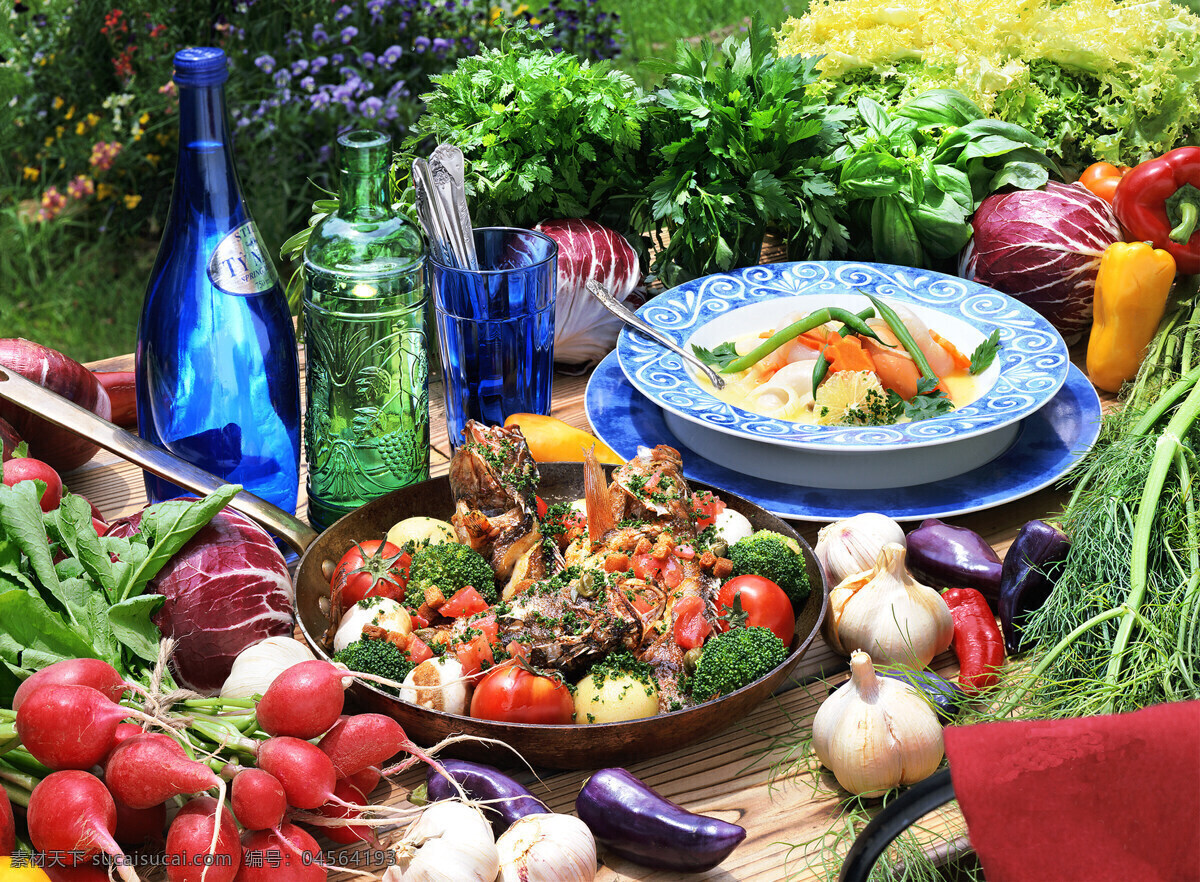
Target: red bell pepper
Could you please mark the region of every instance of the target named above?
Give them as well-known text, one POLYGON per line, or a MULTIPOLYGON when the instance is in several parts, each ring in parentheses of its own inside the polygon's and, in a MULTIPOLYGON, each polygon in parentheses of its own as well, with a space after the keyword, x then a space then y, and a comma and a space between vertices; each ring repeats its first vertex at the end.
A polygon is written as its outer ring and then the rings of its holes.
POLYGON ((950 611, 954 624, 952 647, 960 663, 959 684, 966 692, 973 694, 998 683, 997 670, 1003 665, 1005 654, 1003 638, 996 620, 983 594, 972 588, 956 588, 944 591, 941 595, 950 611))
POLYGON ((1128 232, 1130 241, 1143 240, 1169 252, 1175 259, 1179 273, 1200 274, 1200 228, 1197 223, 1200 218, 1200 147, 1182 147, 1168 152, 1159 158, 1139 164, 1124 176, 1116 188, 1113 199, 1113 209, 1118 219, 1128 232))

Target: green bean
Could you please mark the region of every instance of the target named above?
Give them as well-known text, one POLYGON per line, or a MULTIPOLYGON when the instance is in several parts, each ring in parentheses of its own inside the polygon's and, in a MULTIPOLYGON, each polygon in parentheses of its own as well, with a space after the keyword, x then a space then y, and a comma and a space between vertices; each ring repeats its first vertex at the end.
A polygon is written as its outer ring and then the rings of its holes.
MULTIPOLYGON (((814 392, 827 373, 828 364, 823 348, 819 352, 814 365, 812 380, 812 388, 814 392)), ((875 313, 874 308, 868 308, 857 313, 857 317, 865 321, 873 317, 875 313)), ((852 331, 849 325, 844 325, 836 332, 843 338, 849 335, 852 331)))
POLYGON ((730 362, 720 372, 724 374, 736 373, 747 369, 795 337, 829 321, 838 321, 848 326, 857 333, 879 340, 878 336, 861 318, 847 310, 836 307, 826 307, 818 310, 777 332, 750 352, 730 362))
POLYGON ((913 359, 922 376, 935 382, 940 382, 912 335, 898 314, 890 307, 883 303, 871 294, 865 294, 874 306, 893 334, 913 359))

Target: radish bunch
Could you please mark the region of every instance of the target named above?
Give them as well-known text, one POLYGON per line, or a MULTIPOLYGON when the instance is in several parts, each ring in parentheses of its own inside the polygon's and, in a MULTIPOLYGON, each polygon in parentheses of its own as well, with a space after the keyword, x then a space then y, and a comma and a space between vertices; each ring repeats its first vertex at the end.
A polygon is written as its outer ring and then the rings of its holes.
MULTIPOLYGON (((121 849, 163 839, 168 805, 182 805, 165 833, 168 882, 318 882, 325 872, 317 842, 295 822, 317 828, 339 843, 375 840, 373 826, 393 822, 411 810, 370 804, 368 796, 382 777, 422 759, 440 770, 440 764, 410 741, 396 720, 380 714, 344 715, 344 691, 351 681, 345 670, 323 660, 304 661, 280 673, 256 705, 244 700, 243 728, 229 728, 228 720, 195 712, 191 718, 157 718, 118 702, 128 690, 141 691, 104 662, 88 658, 52 664, 23 683, 14 700, 15 724, 25 751, 54 771, 32 789, 28 815, 30 838, 39 851, 72 854, 73 865, 56 870, 56 878, 70 882, 90 882, 105 861, 113 863, 124 882, 135 882, 137 874, 121 849), (218 745, 215 753, 198 746, 197 734, 218 745), (391 769, 380 770, 385 763, 402 753, 409 756, 391 769), (231 764, 218 754, 227 747, 241 759, 231 764), (230 778, 230 807, 223 805, 230 778), (255 722, 260 731, 244 731, 255 722)), ((0 848, 13 827, 0 810, 0 848)))

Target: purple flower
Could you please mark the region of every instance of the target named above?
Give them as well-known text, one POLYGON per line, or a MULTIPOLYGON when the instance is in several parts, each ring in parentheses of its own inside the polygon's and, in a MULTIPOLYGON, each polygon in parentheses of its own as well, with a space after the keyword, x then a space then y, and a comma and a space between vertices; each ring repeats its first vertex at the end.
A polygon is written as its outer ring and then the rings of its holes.
POLYGON ((368 119, 372 119, 378 116, 383 107, 383 101, 376 97, 369 97, 362 102, 359 106, 359 111, 360 115, 368 119))
POLYGON ((304 76, 299 82, 300 88, 310 93, 314 91, 315 87, 315 79, 311 76, 304 76))
POLYGON ((429 49, 431 42, 429 38, 423 35, 421 35, 415 38, 413 46, 414 50, 419 53, 424 53, 429 49))
POLYGON ((408 96, 408 91, 405 87, 407 83, 403 80, 399 80, 390 87, 387 93, 387 97, 390 99, 394 99, 400 97, 408 96))
POLYGON ((301 58, 292 63, 291 70, 293 76, 298 76, 306 71, 309 67, 309 63, 307 59, 301 58))
POLYGON ((348 26, 341 31, 341 42, 344 44, 349 44, 358 34, 358 29, 352 26, 348 26))
POLYGON ((440 56, 444 56, 449 50, 453 48, 453 42, 440 37, 436 37, 433 41, 432 46, 434 53, 440 56))
POLYGON ((389 68, 401 59, 403 51, 399 45, 393 44, 385 50, 379 61, 385 68, 389 68))
POLYGON ((383 22, 383 18, 382 11, 386 4, 385 0, 369 0, 366 7, 370 15, 371 24, 378 26, 383 22))
POLYGON ((368 69, 374 67, 376 60, 376 56, 368 51, 366 52, 362 52, 359 57, 361 65, 368 69))
POLYGON ((291 80, 291 73, 286 69, 281 69, 274 74, 274 83, 277 88, 282 88, 288 85, 291 80))
POLYGON ((334 53, 330 58, 330 62, 336 66, 341 66, 344 62, 345 58, 344 54, 340 53, 334 53))
POLYGON ((254 64, 263 72, 270 75, 275 69, 276 63, 274 58, 266 53, 256 58, 254 64))
POLYGON ((314 25, 312 32, 312 40, 319 45, 327 42, 329 38, 324 26, 322 23, 314 25))
POLYGON ((302 36, 298 29, 290 29, 285 35, 285 45, 290 48, 300 44, 302 41, 302 36))
POLYGON ((332 146, 328 144, 324 144, 319 148, 317 157, 319 162, 326 163, 332 158, 333 150, 332 146))
POLYGON ((335 21, 339 22, 345 19, 351 15, 353 11, 349 5, 342 5, 335 11, 335 21))
POLYGON ((310 66, 310 73, 315 74, 328 65, 329 61, 324 55, 318 56, 312 59, 310 66))
POLYGON ((313 110, 320 110, 328 106, 331 102, 332 96, 330 90, 325 89, 320 90, 310 97, 310 105, 313 110))

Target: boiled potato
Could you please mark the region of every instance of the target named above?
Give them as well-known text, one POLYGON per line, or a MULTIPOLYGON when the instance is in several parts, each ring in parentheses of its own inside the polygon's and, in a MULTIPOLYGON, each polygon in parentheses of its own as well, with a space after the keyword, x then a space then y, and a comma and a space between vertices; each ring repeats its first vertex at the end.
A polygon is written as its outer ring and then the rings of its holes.
POLYGON ((427 545, 457 542, 457 537, 452 525, 446 521, 424 516, 416 516, 401 520, 390 528, 386 537, 387 541, 399 547, 410 541, 414 541, 418 545, 427 545))
POLYGON ((585 676, 577 685, 575 694, 576 724, 617 722, 655 716, 658 712, 658 692, 656 684, 648 677, 642 678, 622 672, 606 671, 585 676))

